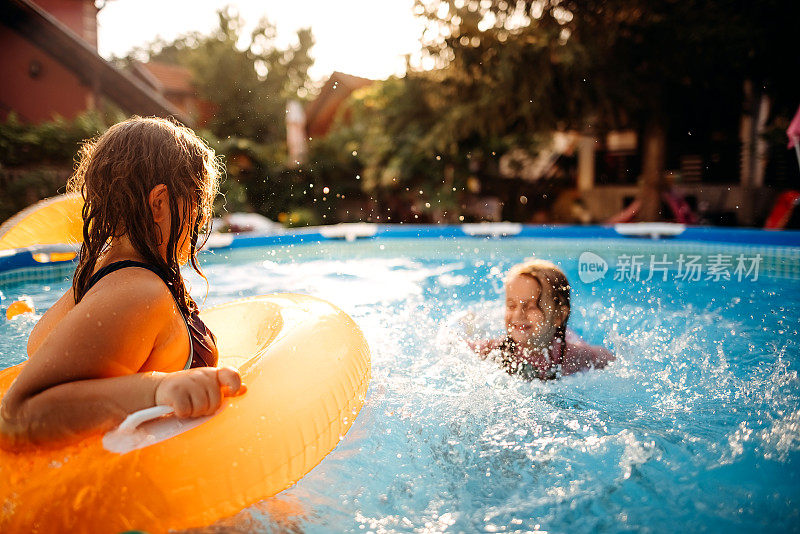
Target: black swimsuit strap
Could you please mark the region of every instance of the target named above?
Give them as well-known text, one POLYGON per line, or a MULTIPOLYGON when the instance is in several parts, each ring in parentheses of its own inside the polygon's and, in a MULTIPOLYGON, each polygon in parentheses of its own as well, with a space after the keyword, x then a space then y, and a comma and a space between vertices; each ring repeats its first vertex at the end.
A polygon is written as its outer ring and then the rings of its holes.
MULTIPOLYGON (((196 336, 193 335, 192 324, 190 324, 190 318, 183 314, 176 297, 169 282, 162 270, 157 267, 147 263, 131 260, 123 260, 111 263, 100 269, 91 276, 84 291, 84 295, 101 279, 109 274, 121 269, 131 267, 140 267, 148 270, 159 276, 167 286, 183 318, 187 328, 187 332, 189 336, 190 346, 189 356, 185 365, 184 369, 189 369, 194 359, 195 352, 194 345, 196 336)), ((205 365, 205 360, 201 355, 200 359, 205 365)), ((198 316, 195 321, 200 321, 198 316)), ((202 341, 202 335, 199 339, 202 341)), ((196 325, 194 330, 197 330, 196 325)))
POLYGON ((88 281, 85 289, 84 290, 84 294, 88 292, 98 281, 107 275, 118 270, 129 267, 138 267, 146 269, 152 272, 158 276, 169 286, 169 284, 162 270, 150 264, 132 260, 123 260, 108 264, 93 274, 88 281))

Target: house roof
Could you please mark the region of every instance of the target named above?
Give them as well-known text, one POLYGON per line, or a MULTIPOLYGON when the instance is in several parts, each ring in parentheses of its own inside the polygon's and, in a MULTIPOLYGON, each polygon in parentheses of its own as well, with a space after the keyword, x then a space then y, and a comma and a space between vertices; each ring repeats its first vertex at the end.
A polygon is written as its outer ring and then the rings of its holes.
POLYGON ((343 101, 355 90, 373 84, 372 80, 335 71, 323 86, 317 98, 308 104, 305 110, 306 116, 307 132, 309 136, 319 136, 327 133, 335 117, 336 112, 343 101))
POLYGON ((61 22, 29 0, 3 0, 0 4, 0 23, 12 28, 53 57, 98 93, 110 99, 127 112, 143 115, 172 116, 189 125, 190 119, 163 97, 132 76, 117 69, 103 58, 87 43, 61 22))
POLYGON ((145 71, 153 78, 158 85, 157 87, 162 93, 177 94, 193 94, 195 91, 192 85, 192 74, 186 67, 155 61, 150 61, 147 63, 143 63, 136 66, 145 71))

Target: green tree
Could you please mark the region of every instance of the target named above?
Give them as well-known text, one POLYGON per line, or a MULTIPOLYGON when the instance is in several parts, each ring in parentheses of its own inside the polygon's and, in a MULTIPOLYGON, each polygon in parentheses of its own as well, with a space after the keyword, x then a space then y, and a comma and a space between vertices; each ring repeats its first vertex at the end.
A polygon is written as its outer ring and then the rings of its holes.
POLYGON ((249 139, 261 143, 285 143, 285 107, 288 99, 306 97, 310 87, 308 68, 314 63, 309 53, 314 41, 310 28, 297 31, 297 43, 284 47, 277 46, 275 26, 264 18, 248 35, 244 33, 245 20, 229 7, 218 12, 219 26, 209 34, 189 33, 171 42, 157 41, 130 54, 126 61, 140 61, 155 60, 183 65, 190 69, 199 94, 213 104, 214 113, 208 127, 217 138, 237 137, 249 139))
POLYGON ((51 121, 35 124, 22 123, 12 112, 0 125, 0 223, 38 200, 64 192, 67 179, 71 173, 75 156, 81 143, 104 132, 109 125, 124 118, 117 110, 102 111, 87 111, 70 120, 57 116, 51 121))
MULTIPOLYGON (((459 202, 458 197, 470 172, 471 150, 476 144, 470 142, 471 132, 458 132, 458 126, 446 118, 449 108, 436 73, 412 73, 402 78, 393 77, 357 91, 340 110, 333 129, 321 144, 327 149, 320 154, 336 156, 338 168, 345 170, 342 181, 344 186, 355 169, 361 179, 358 183, 364 194, 384 207, 389 220, 409 219, 396 213, 408 210, 410 204, 415 203, 426 207, 423 211, 436 211, 456 214, 459 202)), ((315 153, 319 153, 320 143, 316 143, 315 153)), ((355 186, 350 177, 350 186, 355 186)))
POLYGON ((302 179, 283 167, 286 157, 286 105, 289 99, 305 100, 313 87, 307 73, 314 60, 309 53, 314 43, 310 28, 297 31, 296 42, 287 46, 278 46, 275 26, 264 18, 249 33, 245 33, 245 21, 230 6, 218 12, 219 25, 209 35, 194 31, 171 41, 158 40, 132 52, 121 63, 153 60, 186 66, 192 73, 193 81, 200 96, 212 104, 213 114, 202 134, 226 161, 228 176, 221 186, 226 200, 218 202, 218 210, 245 210, 244 199, 255 210, 272 218, 297 206, 302 179))
POLYGON ((638 129, 641 137, 643 218, 656 219, 671 121, 702 107, 698 103, 739 114, 744 79, 753 79, 758 87, 766 85, 779 101, 788 90, 797 86, 797 69, 786 63, 787 51, 794 49, 792 25, 797 19, 797 7, 780 0, 748 3, 714 0, 416 0, 415 11, 429 22, 425 37, 427 54, 435 59, 445 78, 445 89, 452 106, 451 119, 460 125, 458 130, 485 134, 524 136, 526 132, 541 131, 561 126, 581 129, 590 124, 602 128, 631 127, 638 129))

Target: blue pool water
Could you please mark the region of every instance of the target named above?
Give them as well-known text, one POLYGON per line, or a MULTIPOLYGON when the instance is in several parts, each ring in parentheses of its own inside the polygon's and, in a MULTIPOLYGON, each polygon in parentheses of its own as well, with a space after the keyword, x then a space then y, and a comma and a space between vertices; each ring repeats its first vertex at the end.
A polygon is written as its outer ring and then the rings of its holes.
MULTIPOLYGON (((798 249, 659 242, 511 239, 384 240, 347 244, 334 242, 203 254, 202 261, 210 283, 206 306, 245 296, 281 291, 308 293, 329 300, 353 316, 364 331, 372 350, 373 378, 365 406, 342 444, 293 488, 218 525, 247 531, 368 532, 553 532, 796 531, 800 530, 800 260, 798 249), (473 356, 460 339, 465 335, 499 335, 502 325, 502 275, 511 265, 533 255, 561 263, 573 285, 573 309, 569 325, 588 341, 608 347, 619 357, 610 367, 546 383, 526 383, 473 356), (605 276, 591 283, 579 279, 581 253, 591 251, 609 265, 605 276), (682 279, 678 270, 680 254, 700 256, 700 280, 682 279), (734 272, 739 254, 750 260, 760 253, 759 273, 734 272), (638 281, 626 266, 635 255, 644 263, 638 281), (710 265, 728 264, 729 281, 710 265), (660 263, 648 281, 650 254, 660 263)), ((0 322, 0 368, 22 361, 24 341, 36 317, 0 322)), ((4 303, 27 294, 42 312, 63 293, 68 282, 3 287, 4 303)), ((205 297, 205 282, 188 273, 196 299, 205 297)))

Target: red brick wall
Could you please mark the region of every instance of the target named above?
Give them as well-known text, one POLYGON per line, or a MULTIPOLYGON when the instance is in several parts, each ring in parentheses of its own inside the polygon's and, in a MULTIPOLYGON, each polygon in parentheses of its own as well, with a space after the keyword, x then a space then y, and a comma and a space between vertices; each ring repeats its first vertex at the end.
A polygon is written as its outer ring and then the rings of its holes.
POLYGON ((34 3, 53 16, 92 46, 96 51, 97 47, 97 9, 94 5, 93 0, 34 0, 34 3))
POLYGON ((5 119, 13 109, 24 122, 40 122, 52 119, 55 113, 69 119, 94 105, 91 89, 83 84, 74 74, 14 30, 0 25, 0 47, 3 57, 0 67, 0 118, 5 119), (39 72, 35 77, 31 75, 32 64, 38 64, 39 72))

